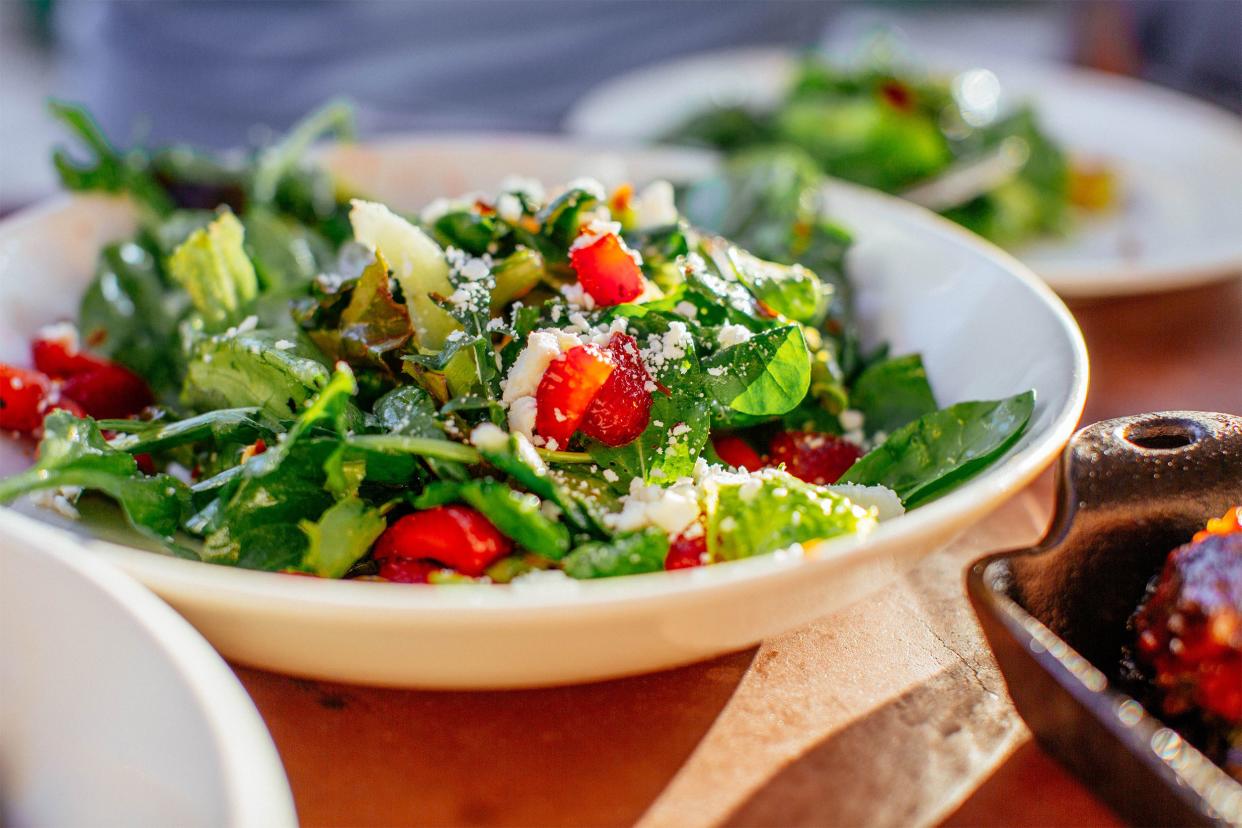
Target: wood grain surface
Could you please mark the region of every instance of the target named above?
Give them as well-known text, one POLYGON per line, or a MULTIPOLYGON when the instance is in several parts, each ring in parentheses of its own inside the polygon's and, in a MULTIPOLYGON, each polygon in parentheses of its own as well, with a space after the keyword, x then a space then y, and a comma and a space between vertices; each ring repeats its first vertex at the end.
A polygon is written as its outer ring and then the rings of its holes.
MULTIPOLYGON (((965 600, 961 572, 969 560, 993 549, 1030 543, 1040 534, 1052 507, 1049 474, 892 587, 859 604, 748 651, 664 673, 586 686, 520 692, 432 693, 328 685, 237 668, 277 741, 304 825, 665 826, 724 825, 1116 825, 1116 816, 1035 746, 1011 706, 965 600)), ((1072 305, 1091 352, 1091 387, 1083 422, 1152 410, 1191 409, 1242 413, 1242 281, 1188 291, 1072 305)))

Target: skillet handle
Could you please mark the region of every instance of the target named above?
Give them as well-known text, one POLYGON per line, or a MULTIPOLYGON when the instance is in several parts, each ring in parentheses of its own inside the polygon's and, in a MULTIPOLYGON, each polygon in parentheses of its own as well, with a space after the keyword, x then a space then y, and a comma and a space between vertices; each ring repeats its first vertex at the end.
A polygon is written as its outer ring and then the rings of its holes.
POLYGON ((1058 482, 1057 514, 1043 546, 1064 536, 1072 519, 1075 534, 1108 525, 1116 529, 1136 523, 1170 532, 1200 530, 1207 516, 1218 516, 1231 507, 1242 504, 1242 417, 1227 414, 1186 411, 1172 411, 1131 416, 1099 422, 1077 432, 1062 456, 1058 482))

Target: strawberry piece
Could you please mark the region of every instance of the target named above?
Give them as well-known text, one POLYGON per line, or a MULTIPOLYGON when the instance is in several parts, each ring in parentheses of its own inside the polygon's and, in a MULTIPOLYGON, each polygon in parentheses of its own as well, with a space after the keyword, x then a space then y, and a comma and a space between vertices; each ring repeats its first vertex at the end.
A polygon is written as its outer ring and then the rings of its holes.
POLYGON ((631 301, 643 293, 643 276, 639 266, 618 236, 612 233, 608 233, 587 244, 570 248, 570 263, 586 293, 600 306, 611 306, 631 301))
POLYGON ((712 438, 713 446, 719 458, 732 467, 750 470, 758 470, 764 466, 762 458, 747 441, 737 435, 725 435, 712 438))
POLYGON ((513 543, 477 510, 463 505, 454 504, 435 507, 408 515, 395 522, 380 536, 373 549, 372 557, 381 562, 381 575, 385 576, 382 565, 390 559, 431 559, 467 575, 476 577, 482 575, 489 565, 512 551, 513 543))
POLYGON ((15 431, 26 434, 33 434, 42 424, 45 412, 49 409, 49 399, 54 393, 50 379, 43 373, 0 364, 0 429, 15 431))
POLYGON ((429 575, 442 567, 430 561, 396 557, 386 559, 381 563, 379 573, 380 577, 393 582, 415 584, 424 584, 429 583, 429 575))
POLYGON ((551 363, 543 375, 536 392, 537 405, 535 431, 545 439, 550 448, 564 448, 573 434, 578 428, 592 402, 615 370, 611 357, 592 344, 572 347, 551 363))
POLYGON ((665 562, 665 570, 671 570, 698 567, 704 564, 707 552, 706 535, 701 533, 697 537, 688 538, 683 534, 672 541, 665 562))
POLYGON ((135 415, 154 402, 154 398, 145 381, 129 370, 115 363, 105 363, 101 367, 68 377, 61 386, 61 394, 79 404, 86 413, 97 419, 127 418, 135 415))
POLYGON ((111 362, 82 352, 76 330, 69 325, 45 328, 31 344, 31 350, 34 364, 37 369, 54 378, 62 379, 108 367, 111 362))
POLYGON ((768 460, 770 465, 784 464, 790 474, 809 483, 824 485, 835 483, 862 455, 861 448, 839 436, 826 433, 795 431, 786 431, 778 434, 770 442, 768 460))
POLYGON ((642 361, 637 343, 633 337, 619 332, 612 335, 606 347, 615 367, 587 410, 580 427, 582 432, 604 444, 613 447, 625 445, 637 438, 648 426, 653 399, 651 389, 654 385, 642 361))

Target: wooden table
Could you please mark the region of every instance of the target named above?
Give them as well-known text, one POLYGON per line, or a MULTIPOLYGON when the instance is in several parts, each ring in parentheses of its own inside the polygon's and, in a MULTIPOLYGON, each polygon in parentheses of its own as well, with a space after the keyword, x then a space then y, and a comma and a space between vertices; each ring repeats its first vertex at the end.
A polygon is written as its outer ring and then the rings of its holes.
MULTIPOLYGON (((897 585, 856 606, 757 648, 659 674, 593 685, 534 691, 471 693, 414 692, 328 685, 239 668, 238 673, 265 717, 285 763, 301 817, 305 825, 759 825, 906 824, 939 820, 948 825, 1116 825, 1117 817, 1033 744, 1011 707, 961 592, 961 567, 986 549, 1027 544, 1038 536, 1050 508, 1050 475, 1045 476, 996 515, 897 585)), ((1191 409, 1242 412, 1242 281, 1171 294, 1073 305, 1091 351, 1092 375, 1084 422, 1150 410, 1191 409)))

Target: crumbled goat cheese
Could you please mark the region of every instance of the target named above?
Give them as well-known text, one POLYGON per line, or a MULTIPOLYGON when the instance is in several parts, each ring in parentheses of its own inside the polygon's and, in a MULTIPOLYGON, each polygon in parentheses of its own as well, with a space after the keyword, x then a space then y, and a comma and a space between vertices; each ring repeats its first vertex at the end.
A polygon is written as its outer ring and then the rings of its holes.
POLYGON ((80 339, 77 327, 72 322, 61 322, 41 327, 37 334, 37 340, 61 342, 69 352, 74 353, 80 350, 80 339))
POLYGON ((620 512, 605 515, 605 522, 615 531, 633 531, 649 526, 655 526, 667 532, 671 538, 678 536, 698 520, 700 515, 699 492, 692 478, 682 478, 667 487, 656 485, 647 485, 637 478, 631 482, 629 493, 621 498, 622 508, 620 512))
POLYGON ((569 182, 565 187, 565 191, 577 189, 583 190, 592 196, 597 200, 602 201, 606 200, 606 191, 603 185, 597 179, 588 177, 579 177, 569 182))
POLYGON ((274 344, 274 348, 278 350, 291 350, 296 347, 294 342, 286 339, 279 339, 274 344))
POLYGON ((537 403, 534 396, 522 396, 512 401, 509 406, 508 413, 508 423, 511 433, 520 434, 529 441, 537 444, 542 442, 542 438, 537 437, 534 432, 537 410, 537 403))
POLYGON ((665 227, 676 224, 680 218, 675 205, 674 190, 671 184, 664 180, 656 180, 647 185, 631 203, 635 212, 637 228, 642 229, 665 227))
POLYGON ((615 483, 619 481, 619 477, 616 472, 607 468, 602 471, 602 475, 605 480, 610 483, 615 483))
POLYGON ((524 212, 521 200, 516 195, 507 192, 502 194, 497 198, 496 205, 496 211, 498 216, 503 220, 512 224, 517 223, 522 217, 524 212))
POLYGON ((611 235, 620 237, 622 230, 620 222, 595 219, 584 225, 579 234, 570 246, 571 251, 589 247, 605 237, 611 235))
POLYGON ((688 319, 696 319, 697 315, 697 308, 693 303, 684 300, 677 303, 673 309, 676 313, 688 319))
POLYGON ((509 444, 508 434, 493 423, 485 422, 475 427, 470 433, 470 440, 473 445, 483 450, 496 451, 504 450, 509 444))
POLYGON ((555 521, 559 521, 563 515, 563 510, 550 500, 543 500, 540 504, 540 510, 543 515, 550 520, 555 521))
POLYGON ((565 331, 541 329, 529 333, 526 346, 519 354, 507 376, 502 382, 502 401, 510 404, 519 398, 534 395, 545 372, 552 361, 566 350, 582 343, 578 337, 565 331))
POLYGON ((904 514, 905 508, 897 494, 886 487, 879 485, 869 486, 854 484, 837 484, 826 487, 847 498, 854 505, 863 508, 876 508, 879 521, 884 521, 904 514))
POLYGON ((744 326, 739 324, 725 324, 721 329, 717 337, 718 344, 723 348, 731 347, 745 342, 751 339, 753 335, 751 331, 744 326))
POLYGON ((589 311, 594 309, 596 305, 594 298, 588 293, 584 289, 580 282, 574 282, 561 286, 561 293, 572 309, 581 309, 589 311))
POLYGON ((846 431, 857 431, 862 429, 865 421, 864 415, 859 411, 852 409, 845 409, 840 412, 838 419, 842 428, 846 431))

